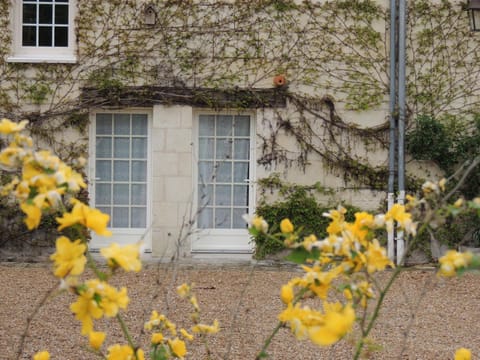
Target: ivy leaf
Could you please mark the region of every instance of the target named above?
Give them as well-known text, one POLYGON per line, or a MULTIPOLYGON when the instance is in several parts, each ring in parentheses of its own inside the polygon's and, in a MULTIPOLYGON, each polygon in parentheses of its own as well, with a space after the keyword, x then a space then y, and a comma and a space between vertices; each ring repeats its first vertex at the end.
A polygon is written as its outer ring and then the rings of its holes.
POLYGON ((311 259, 316 259, 319 257, 320 253, 319 249, 314 249, 310 252, 304 248, 298 248, 293 250, 290 254, 285 257, 286 260, 298 264, 302 264, 311 259))

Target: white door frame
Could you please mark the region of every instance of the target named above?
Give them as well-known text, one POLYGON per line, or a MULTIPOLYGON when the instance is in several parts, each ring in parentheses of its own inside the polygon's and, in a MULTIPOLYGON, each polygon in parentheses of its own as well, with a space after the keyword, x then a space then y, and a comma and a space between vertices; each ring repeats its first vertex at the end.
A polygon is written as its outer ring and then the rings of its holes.
MULTIPOLYGON (((246 225, 244 229, 202 229, 195 227, 191 239, 191 249, 192 253, 252 253, 254 248, 249 235, 246 225)), ((255 158, 256 115, 255 111, 238 111, 226 110, 222 111, 204 110, 196 109, 193 113, 193 133, 194 151, 193 172, 195 189, 193 206, 197 213, 201 210, 198 205, 198 189, 199 183, 198 179, 199 143, 199 115, 248 115, 250 118, 250 123, 249 166, 249 175, 248 210, 251 215, 255 209, 255 158)))
POLYGON ((90 112, 89 143, 88 176, 89 182, 88 187, 90 198, 90 205, 95 207, 95 184, 96 176, 95 172, 96 152, 96 116, 98 113, 117 114, 147 114, 147 130, 147 195, 146 228, 108 228, 112 233, 111 237, 98 236, 93 231, 91 234, 90 248, 94 251, 98 250, 114 242, 121 245, 139 242, 141 241, 141 247, 143 252, 151 252, 152 246, 152 233, 151 229, 152 219, 152 132, 152 120, 153 114, 152 109, 138 108, 129 108, 120 110, 98 109, 90 112))

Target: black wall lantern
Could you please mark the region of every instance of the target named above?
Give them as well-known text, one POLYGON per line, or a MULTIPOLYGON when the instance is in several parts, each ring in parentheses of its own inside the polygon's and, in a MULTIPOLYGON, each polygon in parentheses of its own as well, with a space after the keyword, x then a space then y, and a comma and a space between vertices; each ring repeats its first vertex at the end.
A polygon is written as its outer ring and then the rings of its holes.
POLYGON ((469 0, 468 2, 467 9, 469 13, 470 23, 471 29, 474 31, 480 31, 480 0, 469 0))

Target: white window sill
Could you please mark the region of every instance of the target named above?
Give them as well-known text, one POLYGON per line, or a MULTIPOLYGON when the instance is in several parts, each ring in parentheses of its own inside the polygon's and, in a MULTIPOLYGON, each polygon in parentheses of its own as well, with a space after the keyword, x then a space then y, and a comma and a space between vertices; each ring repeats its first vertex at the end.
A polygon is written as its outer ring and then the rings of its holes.
POLYGON ((59 55, 60 56, 51 57, 29 56, 12 56, 7 58, 7 62, 16 63, 70 63, 72 64, 77 62, 77 58, 75 56, 71 56, 59 55))

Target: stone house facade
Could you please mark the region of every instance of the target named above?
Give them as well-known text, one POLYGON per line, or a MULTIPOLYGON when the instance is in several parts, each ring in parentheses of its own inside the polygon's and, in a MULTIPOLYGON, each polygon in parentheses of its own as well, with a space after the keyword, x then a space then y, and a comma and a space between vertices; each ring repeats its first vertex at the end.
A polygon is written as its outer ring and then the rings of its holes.
MULTIPOLYGON (((91 204, 111 215, 112 238, 92 238, 91 247, 98 248, 113 240, 123 244, 143 240, 147 251, 160 258, 176 255, 235 254, 250 256, 253 250, 242 215, 253 212, 260 196, 271 196, 259 187, 259 181, 277 173, 283 181, 307 185, 317 183, 330 190, 318 198, 334 206, 342 201, 372 210, 385 204, 388 147, 388 44, 388 1, 305 1, 271 0, 242 1, 108 0, 0 0, 0 116, 16 120, 29 119, 32 134, 66 160, 81 155, 88 157, 87 177, 91 204)), ((469 32, 467 15, 459 2, 418 1, 409 8, 409 120, 422 113, 460 115, 472 113, 478 101, 476 58, 477 41, 469 32), (441 78, 450 68, 451 78, 441 78)), ((408 172, 420 178, 440 175, 435 165, 408 161, 408 172)))

